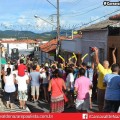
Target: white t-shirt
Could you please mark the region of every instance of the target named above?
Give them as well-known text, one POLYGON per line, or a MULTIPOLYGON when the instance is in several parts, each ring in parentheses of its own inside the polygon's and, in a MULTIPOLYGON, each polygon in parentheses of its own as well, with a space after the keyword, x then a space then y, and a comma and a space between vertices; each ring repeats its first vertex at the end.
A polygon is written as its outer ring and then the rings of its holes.
POLYGON ((40 76, 43 80, 43 84, 46 83, 48 83, 48 78, 45 72, 44 72, 40 74, 40 76))
POLYGON ((28 75, 24 75, 23 77, 17 76, 16 78, 18 85, 18 91, 23 91, 27 90, 27 85, 26 81, 30 79, 29 78, 28 75))
POLYGON ((15 71, 12 71, 13 76, 15 74, 17 78, 18 74, 18 70, 13 70, 15 71))
POLYGON ((8 76, 5 76, 5 82, 6 80, 4 88, 5 92, 11 93, 9 92, 15 92, 15 89, 14 78, 12 74, 8 76))
POLYGON ((66 86, 68 90, 69 86, 69 85, 71 81, 71 87, 73 90, 74 86, 74 77, 73 73, 69 73, 67 76, 66 81, 66 86))

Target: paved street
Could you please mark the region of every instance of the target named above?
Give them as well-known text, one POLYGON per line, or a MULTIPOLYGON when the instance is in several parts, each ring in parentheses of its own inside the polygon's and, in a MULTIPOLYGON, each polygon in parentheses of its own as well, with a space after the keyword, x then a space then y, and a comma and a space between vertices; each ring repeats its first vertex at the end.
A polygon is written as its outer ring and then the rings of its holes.
MULTIPOLYGON (((31 112, 49 112, 49 104, 42 101, 35 102, 35 103, 29 101, 28 100, 27 105, 31 112)), ((66 107, 64 112, 67 113, 72 113, 76 112, 75 108, 69 108, 68 110, 66 107)), ((91 110, 88 111, 90 112, 97 112, 98 110, 98 106, 95 104, 93 104, 93 109, 91 110)))
MULTIPOLYGON (((21 109, 19 109, 19 102, 17 102, 19 101, 15 102, 14 107, 14 109, 10 110, 12 109, 7 109, 4 103, 2 97, 3 99, 3 93, 1 89, 0 91, 0 112, 13 112, 17 113, 20 112, 24 113, 25 112, 29 113, 30 112, 35 113, 33 112, 38 112, 42 113, 49 112, 49 104, 44 102, 43 100, 39 100, 39 101, 34 103, 31 101, 27 101, 27 108, 25 110, 21 109)), ((68 113, 72 113, 76 112, 75 108, 71 108, 67 109, 65 106, 65 111, 63 112, 68 113)), ((91 110, 88 111, 90 112, 97 112, 98 111, 98 107, 94 102, 93 105, 93 109, 91 110)))
POLYGON ((27 106, 26 109, 20 109, 19 106, 19 102, 17 101, 14 103, 13 108, 14 109, 7 109, 5 105, 5 101, 3 100, 3 96, 4 94, 2 90, 0 88, 0 112, 5 112, 18 113, 30 113, 31 112, 29 108, 27 106))

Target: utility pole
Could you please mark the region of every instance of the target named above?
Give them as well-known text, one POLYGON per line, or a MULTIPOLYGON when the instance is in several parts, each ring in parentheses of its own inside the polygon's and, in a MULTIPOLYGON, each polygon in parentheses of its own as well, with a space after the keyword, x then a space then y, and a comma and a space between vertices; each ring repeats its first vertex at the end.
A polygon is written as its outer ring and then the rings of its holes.
POLYGON ((2 89, 2 82, 1 75, 2 67, 1 66, 2 62, 1 58, 2 60, 1 56, 2 58, 2 52, 1 41, 0 42, 0 89, 2 89))
POLYGON ((57 37, 58 41, 56 42, 58 42, 56 52, 56 56, 57 58, 59 53, 60 49, 59 51, 60 47, 60 20, 59 16, 60 18, 59 11, 59 0, 57 0, 57 37))

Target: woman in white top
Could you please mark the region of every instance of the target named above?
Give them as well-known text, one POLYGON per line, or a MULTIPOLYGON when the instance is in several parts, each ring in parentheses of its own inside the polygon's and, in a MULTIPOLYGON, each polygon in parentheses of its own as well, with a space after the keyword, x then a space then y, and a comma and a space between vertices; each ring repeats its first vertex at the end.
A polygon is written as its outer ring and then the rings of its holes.
MULTIPOLYGON (((18 65, 15 65, 14 67, 14 71, 13 69, 12 73, 15 77, 15 79, 18 75, 18 65)), ((18 100, 18 85, 19 84, 15 83, 15 89, 16 87, 15 95, 15 99, 18 100)))
POLYGON ((68 68, 67 69, 67 74, 66 83, 67 93, 68 99, 69 99, 67 108, 73 107, 74 105, 74 80, 73 69, 74 68, 70 67, 68 68))
POLYGON ((15 78, 13 74, 11 74, 11 68, 7 68, 7 73, 5 77, 4 75, 4 79, 3 77, 5 85, 4 88, 5 92, 5 96, 7 104, 8 105, 6 105, 8 109, 10 106, 11 110, 13 107, 14 97, 14 93, 16 89, 15 88, 15 78))
POLYGON ((48 85, 50 78, 49 68, 47 67, 45 67, 45 70, 40 74, 41 80, 42 78, 42 83, 44 94, 45 102, 49 101, 48 89, 48 85))

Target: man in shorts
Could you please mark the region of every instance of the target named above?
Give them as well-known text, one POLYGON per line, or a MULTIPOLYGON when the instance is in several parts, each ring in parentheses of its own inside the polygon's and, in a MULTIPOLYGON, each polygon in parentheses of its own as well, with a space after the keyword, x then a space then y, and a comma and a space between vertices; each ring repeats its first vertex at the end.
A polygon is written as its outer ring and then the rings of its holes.
POLYGON ((40 73, 36 71, 36 66, 35 64, 32 68, 32 71, 29 76, 30 77, 31 85, 31 94, 33 98, 33 102, 38 101, 39 97, 40 90, 39 92, 40 84, 40 73), (35 94, 36 92, 36 96, 35 94))
POLYGON ((89 98, 90 100, 89 91, 92 87, 92 83, 89 78, 85 77, 85 70, 86 69, 82 68, 79 70, 79 74, 80 76, 77 80, 76 78, 75 85, 75 90, 77 93, 76 106, 76 110, 82 112, 87 112, 89 108, 90 101, 89 98))
POLYGON ((20 105, 20 109, 25 109, 26 107, 26 102, 28 98, 27 87, 28 82, 29 84, 29 79, 28 75, 24 75, 23 77, 19 76, 16 77, 16 81, 18 85, 18 94, 20 105))

